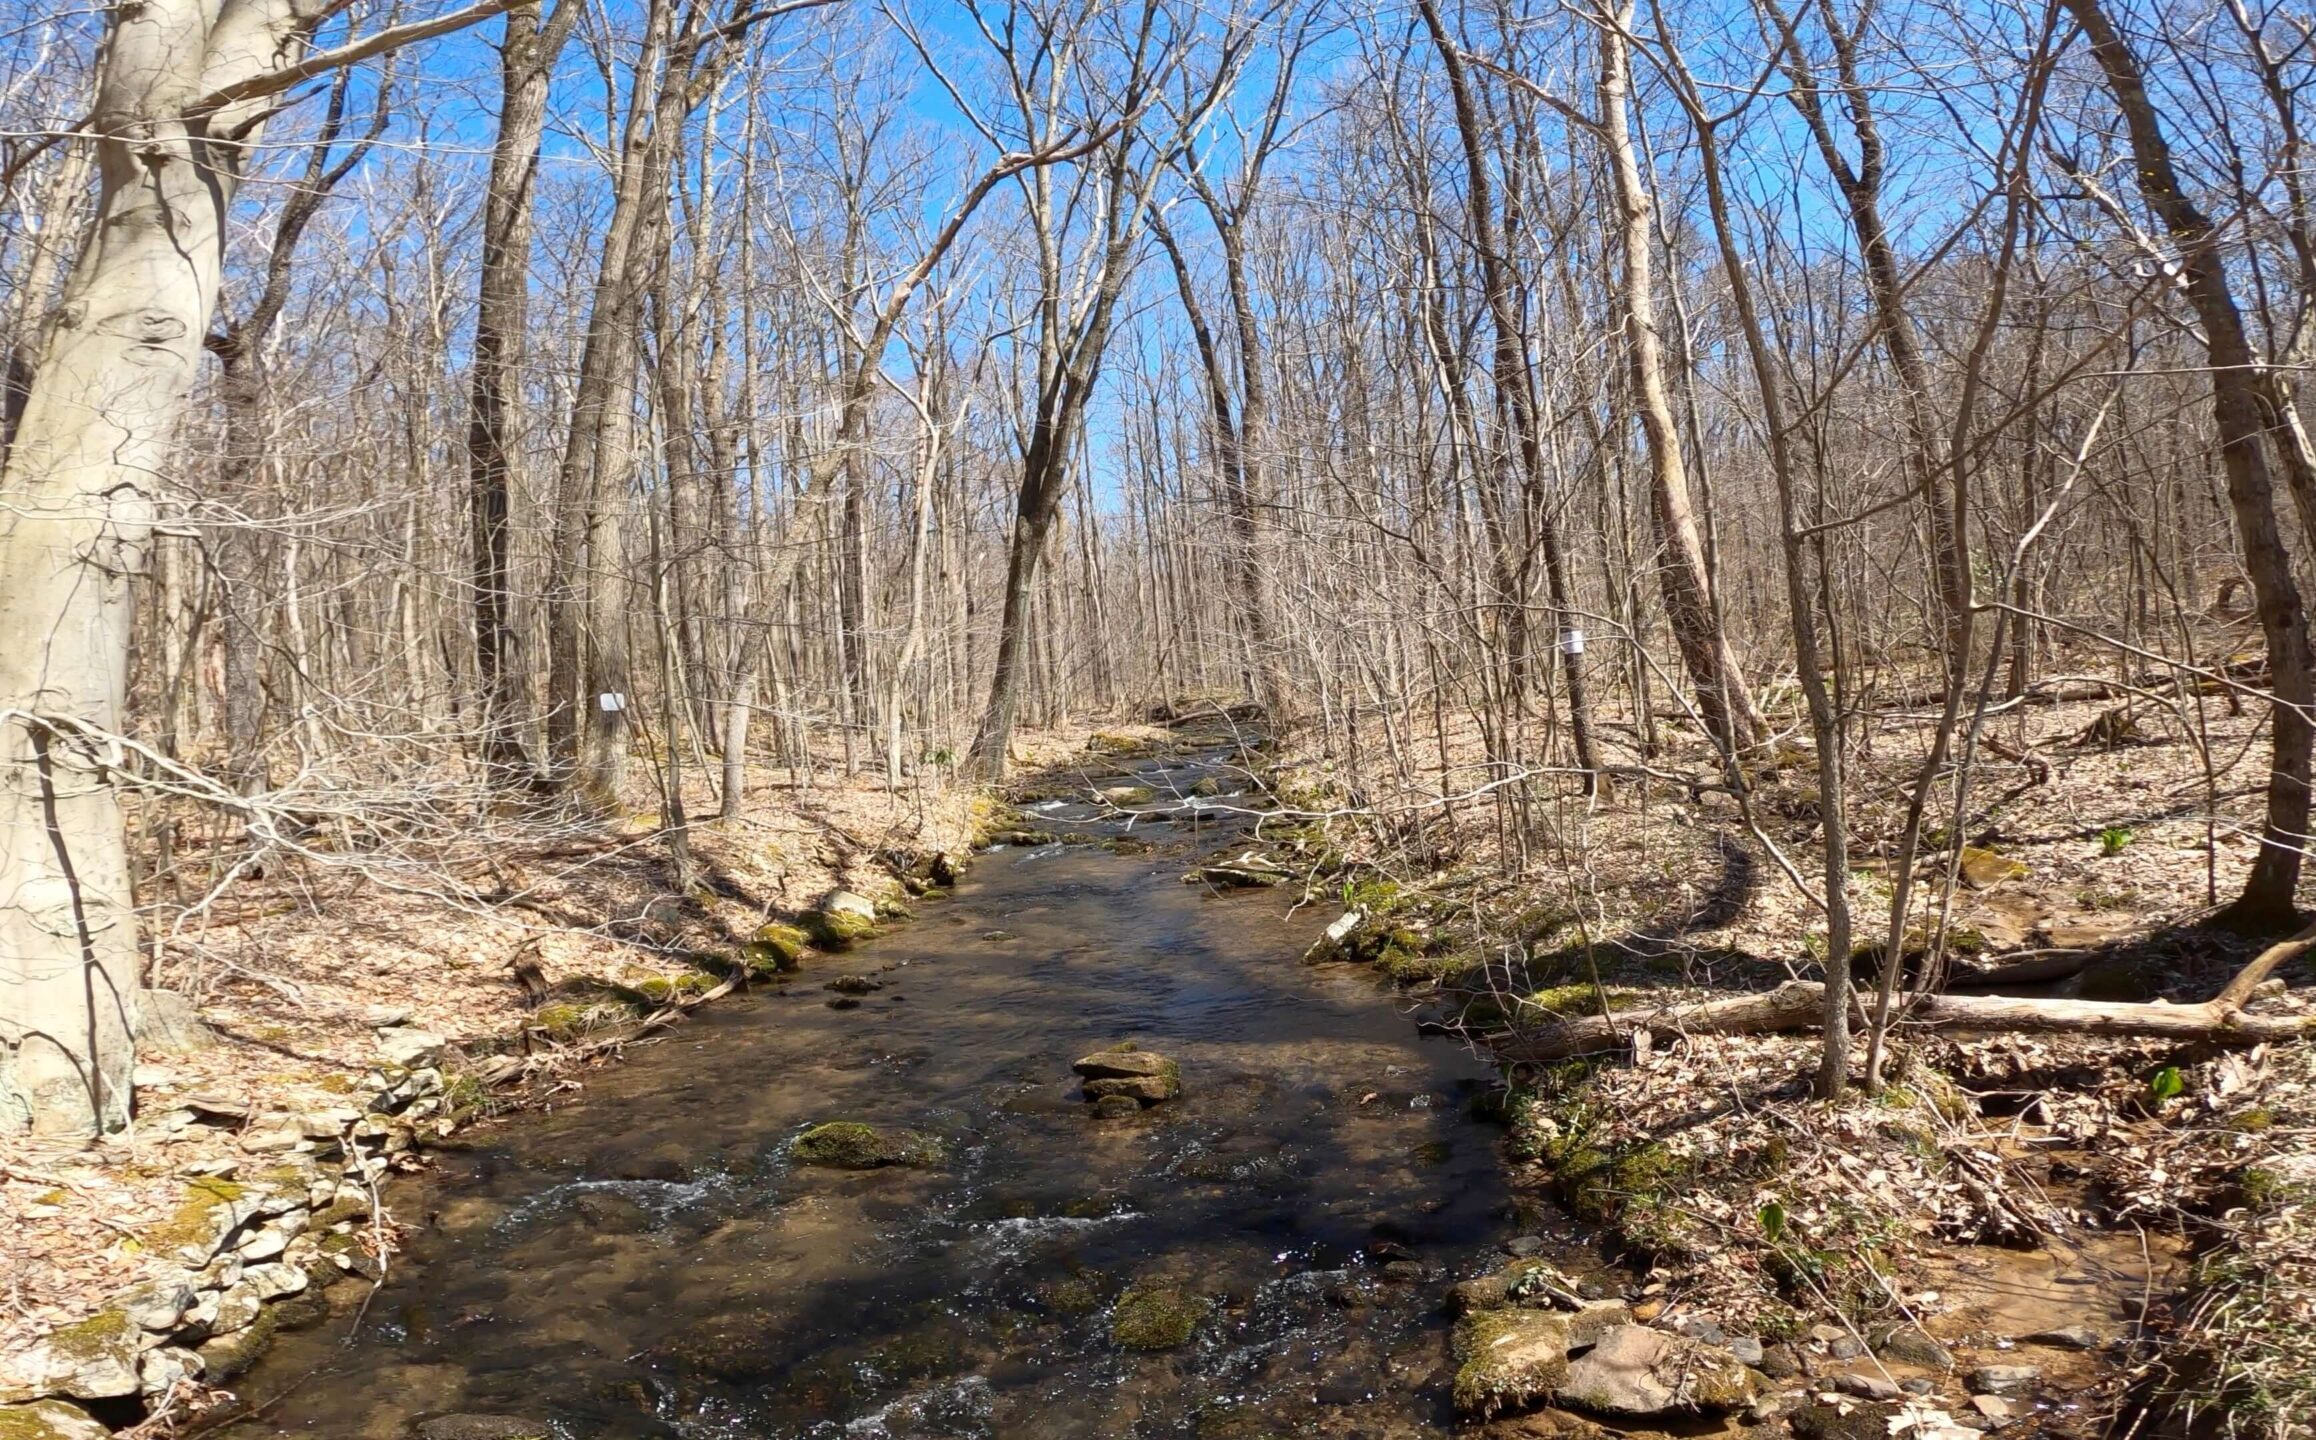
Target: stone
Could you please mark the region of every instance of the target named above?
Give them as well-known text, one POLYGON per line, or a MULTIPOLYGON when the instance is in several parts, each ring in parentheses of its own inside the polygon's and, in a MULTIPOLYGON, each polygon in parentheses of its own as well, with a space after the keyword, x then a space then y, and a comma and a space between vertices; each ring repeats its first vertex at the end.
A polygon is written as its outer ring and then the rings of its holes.
POLYGON ((1754 1368, 1762 1368, 1767 1358, 1764 1346, 1758 1338, 1746 1336, 1729 1337, 1724 1343, 1729 1352, 1741 1363, 1754 1368))
POLYGON ((448 1414, 415 1422, 410 1431, 415 1440, 551 1440, 552 1432, 546 1424, 511 1416, 480 1414, 448 1414))
POLYGON ((432 1032, 416 1028, 399 1027, 378 1032, 378 1052, 390 1063, 413 1069, 431 1066, 439 1057, 446 1043, 443 1037, 432 1032))
POLYGON ((1409 1284, 1420 1283, 1425 1277, 1425 1269, 1420 1262, 1412 1260, 1394 1260, 1386 1263, 1381 1267, 1382 1278, 1387 1282, 1397 1284, 1409 1284))
POLYGON ((161 1346, 145 1352, 138 1360, 140 1392, 148 1396, 164 1396, 181 1381, 199 1380, 204 1372, 204 1362, 195 1351, 174 1346, 161 1346))
POLYGON ((1172 1349, 1187 1344, 1211 1311, 1210 1303, 1204 1298, 1172 1286, 1136 1286, 1122 1293, 1112 1312, 1110 1331, 1113 1343, 1126 1350, 1147 1351, 1172 1349))
POLYGON ((1179 1080, 1169 1077, 1150 1076, 1146 1077, 1120 1077, 1084 1081, 1081 1088, 1085 1098, 1091 1102, 1112 1097, 1128 1097, 1142 1104, 1158 1104, 1178 1096, 1180 1092, 1179 1080))
POLYGON ((302 1292, 310 1283, 305 1270, 297 1264, 277 1263, 250 1265, 244 1272, 243 1283, 254 1289, 261 1300, 270 1301, 302 1292))
POLYGON ((832 979, 823 987, 841 995, 854 996, 866 995, 885 988, 885 981, 858 974, 847 974, 832 979))
POLYGON ((1903 1393, 1897 1383, 1886 1376, 1869 1372, 1848 1372, 1832 1377, 1832 1387, 1842 1393, 1878 1401, 1896 1401, 1903 1393))
POLYGON ((187 1182, 182 1200, 170 1217, 143 1235, 148 1247, 174 1256, 192 1267, 205 1265, 241 1226, 262 1213, 271 1191, 216 1176, 203 1176, 187 1182))
POLYGON ((1883 1337, 1877 1349, 1882 1358, 1942 1372, 1951 1371, 1956 1365, 1955 1357, 1946 1346, 1914 1325, 1902 1325, 1893 1329, 1883 1337))
POLYGON ((2023 1343, 2068 1350, 2089 1351, 2101 1348, 2105 1342, 2097 1334, 2086 1327, 2075 1326, 2036 1332, 2021 1338, 2023 1343))
POLYGON ((827 1008, 840 1011, 856 1010, 862 1007, 862 1001, 856 996, 839 994, 829 997, 825 1002, 827 1008))
POLYGON ((1670 1327, 1678 1334, 1714 1345, 1723 1345, 1726 1337, 1721 1325, 1709 1316, 1697 1315, 1684 1315, 1670 1327))
POLYGON ((886 1131, 860 1122, 830 1122, 809 1129, 791 1142, 790 1154, 797 1163, 838 1169, 863 1170, 890 1167, 925 1167, 939 1164, 943 1158, 941 1144, 932 1137, 905 1130, 886 1131))
POLYGON ((141 1050, 186 1055, 214 1049, 219 1043, 218 1035, 201 1019, 197 1007, 183 994, 169 990, 140 989, 137 993, 132 1026, 133 1035, 141 1050))
POLYGON ((1145 1104, 1154 1104, 1179 1097, 1181 1090, 1179 1066, 1172 1060, 1155 1052, 1143 1050, 1130 1041, 1083 1057, 1072 1063, 1072 1069, 1081 1077, 1083 1097, 1092 1102, 1111 1095, 1127 1096, 1145 1104))
POLYGON ((1131 1118, 1141 1114, 1143 1107, 1139 1100, 1130 1095, 1122 1094, 1105 1094, 1094 1099, 1089 1112, 1097 1119, 1116 1119, 1131 1118))
POLYGON ((1978 1394, 1971 1397, 1971 1405, 1979 1415, 1998 1424, 2008 1421, 2018 1413, 2015 1403, 2000 1396, 1992 1394, 1978 1394))
POLYGON ((2025 1388, 2034 1384, 2041 1379, 2040 1367, 2026 1365, 1986 1365, 1973 1369, 1968 1378, 1973 1393, 1989 1393, 2000 1394, 2025 1388))
POLYGON ((1183 877, 1190 883, 1204 882, 1220 888, 1267 888, 1284 884, 1289 877, 1286 871, 1273 867, 1269 862, 1250 857, 1235 863, 1219 863, 1207 865, 1183 877))
POLYGON ((381 1005, 369 1005, 364 1008, 364 1020, 375 1029, 387 1029, 413 1024, 413 1014, 407 1006, 381 1005))
POLYGON ((1836 1338, 1829 1343, 1829 1351, 1836 1360, 1850 1360, 1858 1358, 1865 1353, 1865 1347, 1853 1337, 1845 1334, 1836 1338))
POLYGON ((77 1407, 56 1399, 40 1399, 29 1404, 0 1406, 0 1436, 8 1440, 111 1440, 111 1429, 77 1407))
POLYGON ((116 1308, 56 1329, 13 1358, 11 1369, 22 1377, 25 1398, 42 1395, 98 1400, 140 1394, 137 1360, 145 1345, 145 1331, 123 1311, 116 1308))
POLYGON ((251 1369, 271 1347, 278 1322, 272 1313, 257 1306, 249 1322, 205 1341, 197 1348, 206 1380, 212 1384, 221 1384, 251 1369))
POLYGON ((1530 1234, 1512 1237, 1504 1242, 1501 1247, 1505 1253, 1516 1258, 1529 1258, 1540 1254, 1545 1247, 1545 1243, 1540 1236, 1530 1234))
POLYGON ((873 933, 876 927, 877 911, 873 902, 853 892, 840 890, 828 896, 816 910, 805 918, 805 926, 815 943, 829 949, 843 949, 873 933))
POLYGON ((1754 1375, 1726 1350, 1691 1338, 1630 1324, 1608 1329, 1590 1351, 1569 1363, 1567 1374, 1555 1391, 1555 1399, 1563 1405, 1610 1415, 1644 1418, 1673 1413, 1742 1409, 1756 1397, 1754 1375))
POLYGON ((1470 1313, 1458 1321, 1451 1336, 1451 1352, 1457 1364, 1452 1389, 1454 1405, 1462 1415, 1486 1418, 1506 1411, 1530 1408, 1552 1396, 1567 1374, 1571 1323, 1563 1316, 1545 1311, 1506 1309, 1470 1313))
POLYGON ((754 931, 749 942, 751 957, 758 962, 759 967, 781 972, 796 971, 811 939, 807 932, 796 926, 780 922, 768 922, 754 931))
POLYGON ((929 876, 935 884, 946 887, 952 887, 958 883, 968 863, 965 857, 954 852, 943 851, 935 853, 930 863, 929 876))
POLYGON ((1937 1388, 1936 1382, 1926 1377, 1911 1377, 1900 1382, 1900 1389, 1909 1395, 1924 1396, 1933 1394, 1937 1388))
POLYGON ((1345 957, 1348 939, 1356 932, 1364 917, 1361 911, 1351 910, 1345 912, 1327 927, 1324 933, 1306 949, 1303 958, 1306 963, 1319 963, 1345 957))
POLYGON ((263 1303, 256 1288, 245 1279, 219 1294, 215 1317, 208 1324, 212 1335, 226 1335, 243 1329, 254 1323, 263 1311, 263 1303))
POLYGON ((185 1316, 197 1304, 198 1293, 193 1287, 180 1281, 159 1281, 138 1287, 119 1297, 116 1303, 125 1315, 143 1330, 156 1333, 166 1333, 177 1329, 185 1316))
POLYGON ((1791 1414, 1789 1421, 1793 1433, 1801 1440, 1890 1440, 1897 1431, 1892 1422, 1902 1413, 1897 1405, 1879 1402, 1845 1401, 1838 1405, 1824 1404, 1802 1406, 1791 1414))
POLYGON ((245 1263, 256 1264, 274 1259, 284 1253, 290 1241, 305 1231, 309 1223, 309 1212, 299 1208, 279 1216, 248 1234, 235 1250, 245 1263))
MULTIPOLYGON (((1760 1360, 1745 1362, 1754 1365, 1772 1379, 1787 1380, 1795 1378, 1802 1374, 1802 1368, 1799 1358, 1791 1346, 1781 1343, 1762 1348, 1760 1360)), ((1732 1347, 1732 1354, 1739 1353, 1732 1347)))

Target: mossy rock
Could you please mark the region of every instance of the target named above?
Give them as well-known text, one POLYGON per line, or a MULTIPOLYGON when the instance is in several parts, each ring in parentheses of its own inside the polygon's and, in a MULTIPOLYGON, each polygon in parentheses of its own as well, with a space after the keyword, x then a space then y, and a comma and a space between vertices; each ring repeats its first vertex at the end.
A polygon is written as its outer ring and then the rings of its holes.
POLYGON ((111 1430, 81 1409, 59 1400, 43 1399, 28 1404, 0 1406, 0 1440, 110 1440, 111 1430))
POLYGON ((249 1186, 222 1177, 206 1176, 188 1181, 183 1198, 167 1219, 143 1232, 139 1239, 150 1249, 181 1252, 194 1264, 205 1264, 221 1242, 254 1210, 257 1196, 249 1186))
POLYGON ((1548 1398, 1566 1375, 1570 1329, 1565 1317, 1544 1311, 1499 1309, 1468 1313, 1458 1321, 1451 1336, 1451 1352, 1458 1366, 1451 1389, 1456 1410, 1463 1415, 1482 1417, 1529 1408, 1548 1398))
POLYGON ((1113 806, 1128 806, 1148 803, 1155 799, 1155 792, 1152 787, 1144 785, 1119 785, 1105 788, 1099 792, 1104 800, 1113 806))
POLYGON ((206 1341, 197 1348, 203 1363, 203 1379, 211 1383, 223 1383, 250 1370, 271 1348, 281 1320, 275 1308, 261 1309, 252 1323, 239 1330, 206 1341))
POLYGON ((862 1122, 840 1121, 820 1124, 798 1136, 790 1145, 790 1154, 797 1163, 837 1169, 864 1170, 892 1167, 928 1167, 940 1164, 944 1154, 938 1139, 907 1130, 884 1130, 862 1122))
POLYGON ((873 918, 850 911, 815 910, 805 918, 805 925, 814 944, 826 949, 841 950, 875 933, 876 925, 873 918))
POLYGON ((789 972, 797 970, 812 938, 798 926, 780 922, 769 922, 759 927, 752 935, 745 948, 750 971, 756 974, 789 972))
POLYGON ((1154 1286, 1130 1288, 1120 1296, 1111 1316, 1111 1338, 1120 1348, 1139 1351, 1170 1350, 1187 1344, 1212 1309, 1207 1299, 1176 1287, 1154 1286))

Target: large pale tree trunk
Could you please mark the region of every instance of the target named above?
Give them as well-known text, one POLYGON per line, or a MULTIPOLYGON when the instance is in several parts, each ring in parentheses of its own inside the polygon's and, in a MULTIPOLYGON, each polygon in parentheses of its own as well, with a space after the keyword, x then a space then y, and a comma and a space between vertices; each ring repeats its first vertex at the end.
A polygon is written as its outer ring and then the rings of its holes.
MULTIPOLYGON (((326 0, 148 0, 116 10, 91 124, 100 175, 96 230, 68 285, 0 478, 0 795, 0 1102, 11 1124, 64 1133, 117 1129, 128 1121, 138 949, 125 835, 114 780, 130 652, 131 582, 144 567, 156 512, 155 477, 169 473, 170 444, 219 294, 226 215, 276 94, 318 71, 298 63, 326 0)), ((373 36, 346 52, 357 58, 481 18, 485 6, 373 36)))

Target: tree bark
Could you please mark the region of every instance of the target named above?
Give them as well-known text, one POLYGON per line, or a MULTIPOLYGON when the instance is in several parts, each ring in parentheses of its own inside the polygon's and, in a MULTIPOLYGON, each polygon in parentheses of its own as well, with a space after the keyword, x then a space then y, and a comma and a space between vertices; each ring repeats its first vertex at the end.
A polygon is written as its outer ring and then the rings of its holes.
POLYGON ((535 772, 525 739, 530 687, 510 587, 512 490, 523 342, 526 328, 533 198, 553 69, 577 16, 577 7, 565 0, 542 25, 540 0, 520 0, 508 10, 501 50, 501 106, 485 196, 467 434, 470 538, 481 751, 486 774, 493 784, 507 784, 535 772))
POLYGON ((1601 133, 1610 155, 1617 199, 1628 361, 1649 464, 1650 488, 1658 539, 1666 557, 1658 570, 1668 618, 1707 728, 1730 755, 1753 744, 1764 727, 1720 622, 1690 490, 1681 441, 1665 379, 1665 364, 1654 295, 1651 192, 1641 173, 1630 131, 1629 100, 1631 77, 1627 31, 1635 6, 1627 0, 1600 26, 1601 133))
POLYGON ((2306 613, 2280 531, 2264 441, 2269 440, 2261 377, 2232 288, 2214 226, 2187 193, 2179 178, 2155 103, 2148 93, 2137 57, 2096 0, 2062 0, 2087 36, 2129 133, 2141 195, 2178 246, 2185 290, 2204 331, 2229 504, 2272 671, 2272 749, 2261 850, 2239 895, 2223 916, 2246 929, 2283 929, 2296 914, 2295 895, 2308 836, 2312 740, 2316 740, 2316 654, 2312 654, 2306 613))

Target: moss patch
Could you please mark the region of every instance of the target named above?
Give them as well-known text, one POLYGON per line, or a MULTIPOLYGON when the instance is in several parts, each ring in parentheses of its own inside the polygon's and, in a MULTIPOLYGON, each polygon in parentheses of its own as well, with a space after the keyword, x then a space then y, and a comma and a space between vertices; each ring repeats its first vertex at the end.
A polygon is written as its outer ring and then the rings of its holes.
POLYGON ((938 1140, 912 1131, 886 1131, 861 1122, 839 1121, 815 1126, 792 1141, 789 1153, 797 1163, 840 1169, 863 1170, 899 1166, 925 1167, 939 1164, 944 1155, 938 1140))
POLYGON ((1127 1350, 1150 1351, 1171 1349, 1186 1344, 1210 1312, 1211 1306, 1204 1298, 1174 1287, 1135 1287, 1122 1294, 1112 1314, 1111 1335, 1114 1344, 1127 1350))

